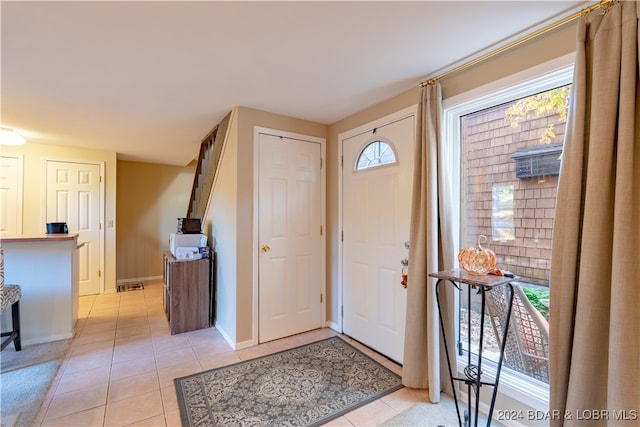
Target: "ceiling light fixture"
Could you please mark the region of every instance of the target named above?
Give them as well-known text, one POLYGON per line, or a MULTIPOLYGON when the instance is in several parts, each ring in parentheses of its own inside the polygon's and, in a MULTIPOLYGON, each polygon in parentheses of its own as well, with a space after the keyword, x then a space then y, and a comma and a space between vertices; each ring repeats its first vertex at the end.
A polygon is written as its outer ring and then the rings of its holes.
POLYGON ((22 145, 26 143, 26 141, 24 137, 12 129, 6 128, 0 128, 0 145, 14 145, 12 146, 22 145))

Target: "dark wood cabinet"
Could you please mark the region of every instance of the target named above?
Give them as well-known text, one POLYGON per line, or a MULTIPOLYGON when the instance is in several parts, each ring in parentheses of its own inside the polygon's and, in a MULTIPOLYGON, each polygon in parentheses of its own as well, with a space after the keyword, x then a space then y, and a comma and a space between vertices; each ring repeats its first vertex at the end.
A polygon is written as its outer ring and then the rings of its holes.
POLYGON ((171 335, 210 327, 210 288, 209 284, 210 274, 210 259, 188 260, 178 260, 169 252, 164 253, 164 307, 170 326, 171 335))

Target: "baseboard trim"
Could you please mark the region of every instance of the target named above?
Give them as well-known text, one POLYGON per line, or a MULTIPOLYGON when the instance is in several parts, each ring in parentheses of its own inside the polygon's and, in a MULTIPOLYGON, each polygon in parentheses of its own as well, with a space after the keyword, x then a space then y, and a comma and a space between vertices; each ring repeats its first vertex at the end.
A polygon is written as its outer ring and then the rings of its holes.
POLYGON ((240 350, 258 345, 252 340, 248 340, 246 341, 240 342, 236 344, 235 349, 236 350, 240 350))
POLYGON ((231 347, 233 349, 235 349, 235 343, 226 332, 216 321, 213 326, 222 336, 225 340, 231 347))
POLYGON ((326 326, 339 333, 343 333, 342 332, 340 329, 338 324, 334 322, 328 321, 327 323, 326 321, 326 326))
POLYGON ((26 339, 21 338, 21 344, 23 347, 32 345, 52 342, 66 339, 70 339, 74 337, 74 333, 70 333, 66 334, 61 334, 43 337, 32 339, 26 339))
MULTIPOLYGON (((226 332, 223 328, 222 328, 216 323, 214 326, 220 333, 227 343, 235 350, 240 350, 258 345, 260 344, 252 339, 241 342, 234 342, 226 332)), ((336 332, 340 333, 337 324, 330 322, 326 322, 325 327, 328 327, 336 332)))

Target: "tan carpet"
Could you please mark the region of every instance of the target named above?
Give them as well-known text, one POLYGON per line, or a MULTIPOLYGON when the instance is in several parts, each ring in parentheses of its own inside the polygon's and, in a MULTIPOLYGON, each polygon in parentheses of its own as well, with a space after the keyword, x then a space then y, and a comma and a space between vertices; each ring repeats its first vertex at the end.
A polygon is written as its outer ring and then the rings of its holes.
POLYGON ((0 418, 2 427, 21 426, 30 426, 38 411, 64 357, 71 340, 61 340, 50 343, 24 346, 20 352, 16 352, 12 344, 0 353, 0 418))
MULTIPOLYGON (((379 425, 381 427, 416 427, 459 426, 454 400, 447 395, 442 394, 440 403, 436 404, 423 402, 415 404, 409 408, 379 425)), ((478 425, 486 426, 486 417, 481 414, 478 421, 478 425)), ((460 412, 462 418, 465 410, 466 404, 460 402, 460 412)), ((492 421, 492 425, 496 425, 492 421)), ((462 420, 464 424, 464 418, 462 420)))

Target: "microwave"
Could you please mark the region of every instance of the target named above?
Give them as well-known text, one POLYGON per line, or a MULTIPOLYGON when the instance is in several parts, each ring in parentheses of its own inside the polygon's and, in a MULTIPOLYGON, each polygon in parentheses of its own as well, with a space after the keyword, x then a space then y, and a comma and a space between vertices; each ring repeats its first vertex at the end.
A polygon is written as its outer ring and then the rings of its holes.
POLYGON ((201 218, 178 218, 177 233, 180 234, 201 234, 201 218))

